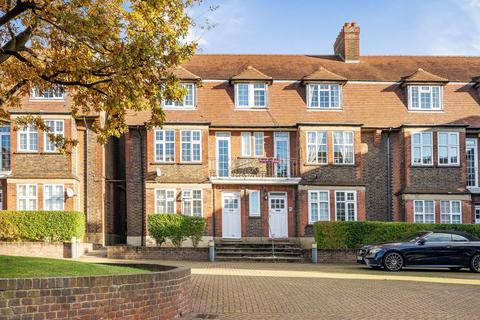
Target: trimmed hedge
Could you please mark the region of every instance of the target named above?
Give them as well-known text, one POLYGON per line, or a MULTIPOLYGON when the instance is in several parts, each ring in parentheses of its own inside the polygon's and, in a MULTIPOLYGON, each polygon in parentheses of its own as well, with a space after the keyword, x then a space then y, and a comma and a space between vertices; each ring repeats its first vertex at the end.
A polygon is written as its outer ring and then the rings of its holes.
POLYGON ((148 230, 150 234, 155 240, 158 246, 161 246, 169 238, 176 247, 180 247, 183 241, 189 238, 191 239, 194 247, 197 247, 199 242, 205 233, 206 225, 205 220, 201 217, 197 217, 174 214, 153 214, 148 216, 148 230))
POLYGON ((403 238, 412 233, 420 231, 443 230, 460 231, 469 233, 480 238, 480 225, 468 224, 419 224, 400 222, 387 222, 366 221, 362 222, 318 222, 314 223, 314 235, 318 248, 331 249, 356 249, 364 245, 378 242, 395 241, 403 238))
POLYGON ((69 242, 74 235, 79 239, 83 239, 85 232, 85 216, 82 212, 68 211, 0 211, 0 241, 35 241, 58 242, 69 242))

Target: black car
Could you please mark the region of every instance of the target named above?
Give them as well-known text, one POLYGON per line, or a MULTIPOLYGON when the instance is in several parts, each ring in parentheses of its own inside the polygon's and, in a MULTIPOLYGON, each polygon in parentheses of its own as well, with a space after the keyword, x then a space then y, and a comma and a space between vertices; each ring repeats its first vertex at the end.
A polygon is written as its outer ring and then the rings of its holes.
POLYGON ((396 242, 368 245, 361 248, 357 254, 357 263, 364 263, 373 268, 383 268, 389 271, 397 271, 405 267, 448 268, 452 270, 459 270, 462 268, 469 268, 474 272, 480 272, 480 239, 466 233, 461 232, 445 231, 427 231, 415 233, 406 238, 396 242))

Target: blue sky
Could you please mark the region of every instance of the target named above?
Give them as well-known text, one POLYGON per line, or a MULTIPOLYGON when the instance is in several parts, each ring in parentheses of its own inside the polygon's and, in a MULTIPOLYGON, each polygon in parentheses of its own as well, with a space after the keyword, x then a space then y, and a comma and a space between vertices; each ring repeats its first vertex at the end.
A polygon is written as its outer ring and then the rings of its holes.
POLYGON ((356 21, 361 28, 360 40, 361 54, 378 55, 480 55, 480 0, 251 0, 206 0, 200 6, 193 8, 191 14, 200 24, 207 18, 216 25, 212 30, 206 31, 198 29, 193 30, 189 38, 198 40, 200 45, 200 53, 276 53, 331 54, 333 43, 343 23, 347 21, 356 21), (209 5, 219 5, 218 9, 212 12, 207 11, 209 5))

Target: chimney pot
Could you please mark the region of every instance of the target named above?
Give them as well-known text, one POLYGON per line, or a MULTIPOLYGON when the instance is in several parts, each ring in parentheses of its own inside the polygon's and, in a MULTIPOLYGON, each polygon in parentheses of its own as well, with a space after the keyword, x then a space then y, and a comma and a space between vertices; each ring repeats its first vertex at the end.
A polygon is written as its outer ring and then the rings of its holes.
POLYGON ((347 63, 358 63, 360 58, 359 41, 360 28, 356 22, 348 23, 350 22, 345 22, 339 34, 338 35, 334 44, 334 54, 340 57, 347 63))

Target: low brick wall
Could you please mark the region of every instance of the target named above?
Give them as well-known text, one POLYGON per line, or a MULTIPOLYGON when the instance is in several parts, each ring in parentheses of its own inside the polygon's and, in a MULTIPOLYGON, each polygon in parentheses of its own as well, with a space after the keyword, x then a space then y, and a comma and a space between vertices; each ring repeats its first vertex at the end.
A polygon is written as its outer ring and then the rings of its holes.
MULTIPOLYGON (((25 256, 52 258, 71 258, 72 254, 72 247, 71 243, 56 243, 34 242, 0 242, 0 255, 25 256)), ((77 243, 77 256, 80 256, 87 252, 92 250, 92 245, 88 243, 77 243)))
MULTIPOLYGON (((190 269, 181 267, 162 271, 129 275, 75 277, 0 279, 0 319, 121 319, 125 318, 140 319, 173 319, 191 312, 191 294, 190 269)), ((157 266, 158 271, 166 268, 157 266)), ((152 268, 152 265, 144 267, 152 268)))
MULTIPOLYGON (((341 264, 356 263, 356 250, 346 249, 318 249, 317 252, 318 259, 318 263, 330 263, 334 264, 337 263, 341 264)), ((311 259, 311 249, 305 249, 305 256, 309 259, 311 259)))
POLYGON ((174 247, 152 247, 130 246, 107 246, 107 257, 117 259, 147 259, 170 260, 197 261, 209 261, 209 248, 194 248, 182 247, 178 248, 174 247))

